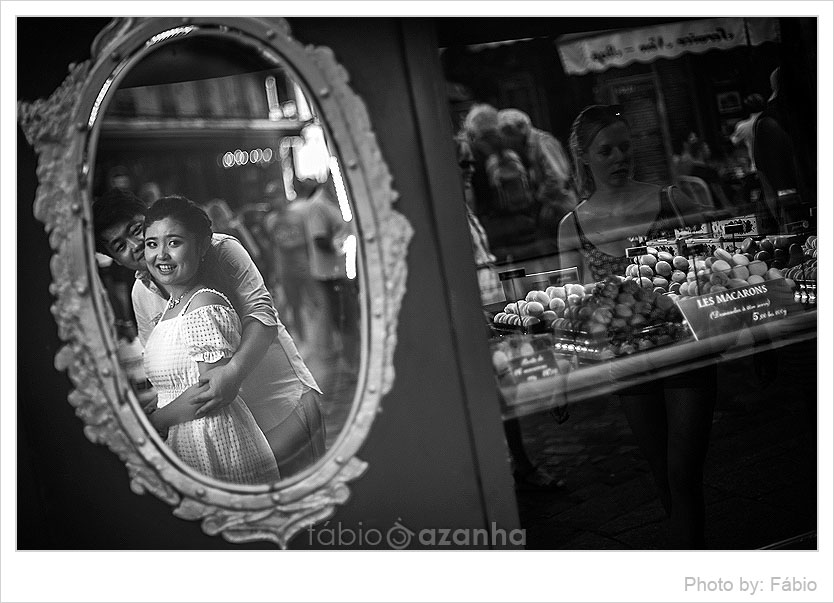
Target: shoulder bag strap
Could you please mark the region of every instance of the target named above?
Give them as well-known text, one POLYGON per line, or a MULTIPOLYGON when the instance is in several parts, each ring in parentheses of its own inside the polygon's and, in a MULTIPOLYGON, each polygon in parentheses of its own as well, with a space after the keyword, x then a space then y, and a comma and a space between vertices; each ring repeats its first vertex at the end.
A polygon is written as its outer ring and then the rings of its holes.
POLYGON ((680 228, 685 227, 686 223, 679 209, 675 203, 671 191, 676 188, 675 185, 667 185, 661 189, 660 194, 661 216, 664 221, 676 224, 680 228))

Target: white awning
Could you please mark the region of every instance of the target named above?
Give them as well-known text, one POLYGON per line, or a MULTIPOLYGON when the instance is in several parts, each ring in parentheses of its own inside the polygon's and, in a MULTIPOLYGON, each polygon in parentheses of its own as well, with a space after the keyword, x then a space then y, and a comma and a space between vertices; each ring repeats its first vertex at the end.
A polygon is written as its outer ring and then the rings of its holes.
POLYGON ((613 67, 623 67, 635 62, 648 63, 659 58, 675 58, 686 53, 702 53, 714 49, 724 50, 743 45, 757 45, 769 41, 780 41, 778 18, 757 18, 723 17, 665 24, 646 28, 615 31, 583 38, 557 41, 558 50, 565 72, 569 75, 579 75, 591 72, 601 72, 613 67))

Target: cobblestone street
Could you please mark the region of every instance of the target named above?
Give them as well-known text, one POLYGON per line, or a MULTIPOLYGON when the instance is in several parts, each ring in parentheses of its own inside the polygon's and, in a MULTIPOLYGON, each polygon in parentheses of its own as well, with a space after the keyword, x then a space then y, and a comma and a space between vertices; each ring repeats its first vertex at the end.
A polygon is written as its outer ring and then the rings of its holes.
MULTIPOLYGON (((791 539, 797 540, 779 546, 816 549, 816 512, 816 426, 798 391, 790 388, 786 378, 776 382, 780 386, 760 387, 751 378, 751 359, 719 368, 719 397, 715 411, 705 471, 706 519, 706 548, 718 550, 746 550, 762 548, 791 539)), ((526 449, 533 462, 545 466, 548 472, 565 480, 565 487, 556 493, 517 492, 521 526, 527 529, 527 549, 602 550, 665 549, 665 513, 655 494, 649 467, 638 448, 615 395, 583 401, 572 406, 570 420, 559 426, 546 412, 521 419, 526 449)))

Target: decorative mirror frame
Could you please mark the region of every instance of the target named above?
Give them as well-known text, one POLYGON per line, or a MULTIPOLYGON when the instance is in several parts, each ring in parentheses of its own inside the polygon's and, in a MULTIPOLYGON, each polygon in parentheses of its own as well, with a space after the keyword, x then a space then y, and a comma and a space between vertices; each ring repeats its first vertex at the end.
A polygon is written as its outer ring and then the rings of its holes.
POLYGON ((393 362, 398 314, 405 289, 407 247, 413 232, 406 218, 391 208, 397 198, 388 169, 381 155, 364 102, 349 88, 348 75, 327 47, 304 46, 293 38, 285 19, 261 18, 194 17, 190 18, 115 18, 92 44, 90 61, 69 65, 69 76, 49 98, 18 105, 19 122, 38 156, 38 184, 33 214, 44 223, 52 249, 50 292, 56 299, 52 307, 60 338, 66 343, 55 356, 56 369, 66 370, 74 386, 68 400, 84 423, 84 433, 92 442, 106 445, 125 462, 135 494, 150 492, 174 507, 174 516, 189 520, 200 520, 207 535, 221 535, 230 542, 269 540, 285 549, 295 533, 333 515, 336 506, 349 498, 348 482, 361 476, 368 464, 356 457, 380 408, 381 399, 392 387, 394 376, 393 362), (131 58, 169 37, 209 30, 256 45, 259 50, 280 61, 312 96, 323 123, 335 143, 353 203, 363 264, 363 357, 351 414, 332 448, 311 468, 278 483, 259 486, 238 486, 213 480, 175 464, 161 439, 146 429, 139 405, 118 362, 112 313, 95 265, 90 189, 97 122, 131 58))

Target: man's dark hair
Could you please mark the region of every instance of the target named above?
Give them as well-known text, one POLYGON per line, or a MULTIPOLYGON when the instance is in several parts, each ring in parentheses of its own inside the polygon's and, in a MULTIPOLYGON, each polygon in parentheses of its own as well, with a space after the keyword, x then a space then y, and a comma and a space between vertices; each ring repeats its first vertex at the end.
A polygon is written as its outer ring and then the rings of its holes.
POLYGON ((93 213, 93 221, 96 250, 107 255, 110 253, 101 237, 105 230, 123 222, 128 222, 138 215, 145 216, 148 208, 137 196, 128 191, 114 188, 108 191, 93 203, 92 209, 93 213))

